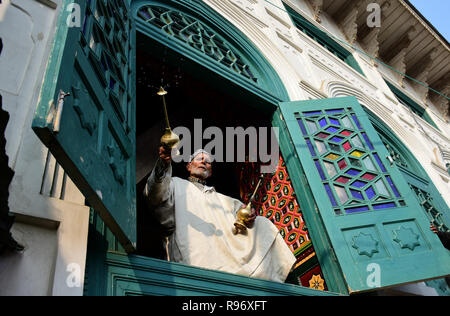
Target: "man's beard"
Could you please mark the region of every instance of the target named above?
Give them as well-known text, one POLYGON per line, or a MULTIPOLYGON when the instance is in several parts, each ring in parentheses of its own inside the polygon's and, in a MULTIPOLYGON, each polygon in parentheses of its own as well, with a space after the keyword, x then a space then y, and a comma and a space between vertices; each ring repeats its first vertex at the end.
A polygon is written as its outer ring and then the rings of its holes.
POLYGON ((211 172, 208 170, 204 170, 200 168, 194 168, 191 173, 191 176, 194 176, 202 179, 205 180, 211 176, 211 172))

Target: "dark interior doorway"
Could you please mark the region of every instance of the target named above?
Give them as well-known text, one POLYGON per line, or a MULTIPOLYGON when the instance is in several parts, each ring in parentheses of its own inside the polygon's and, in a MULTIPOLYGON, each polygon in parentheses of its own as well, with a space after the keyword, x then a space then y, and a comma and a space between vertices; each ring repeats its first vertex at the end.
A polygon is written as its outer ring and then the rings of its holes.
MULTIPOLYGON (((163 245, 164 238, 158 225, 149 212, 142 194, 146 181, 156 161, 160 137, 164 131, 164 118, 161 98, 156 93, 162 84, 169 93, 166 97, 170 123, 172 128, 180 126, 186 127, 193 131, 194 119, 202 119, 203 130, 211 126, 219 127, 225 133, 225 127, 255 127, 270 126, 270 113, 258 110, 258 100, 252 101, 252 97, 245 94, 243 90, 227 80, 165 47, 138 33, 137 40, 137 119, 136 123, 137 153, 137 210, 138 232, 137 254, 161 259, 165 259, 165 251, 163 245)), ((239 168, 243 168, 241 163, 213 163, 213 175, 207 184, 214 186, 218 192, 241 200, 239 182, 239 168)), ((173 176, 187 178, 188 174, 185 168, 186 163, 173 163, 173 176)), ((203 140, 204 147, 210 140, 203 140)))

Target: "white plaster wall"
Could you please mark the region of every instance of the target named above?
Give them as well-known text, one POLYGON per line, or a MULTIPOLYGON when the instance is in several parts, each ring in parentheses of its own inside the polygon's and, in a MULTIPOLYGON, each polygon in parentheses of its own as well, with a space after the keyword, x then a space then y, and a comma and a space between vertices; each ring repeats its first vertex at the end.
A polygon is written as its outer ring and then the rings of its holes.
POLYGON ((16 223, 11 231, 17 241, 26 247, 24 253, 8 253, 0 259, 0 289, 0 296, 44 296, 52 294, 52 277, 54 273, 57 247, 57 241, 55 229, 47 228, 19 223, 16 223))
POLYGON ((86 255, 89 215, 89 208, 84 205, 84 198, 30 128, 38 100, 47 61, 52 44, 57 16, 61 9, 62 0, 55 0, 56 10, 35 0, 9 0, 0 4, 0 36, 3 41, 3 51, 0 57, 0 92, 3 97, 4 109, 10 113, 10 119, 5 134, 7 141, 6 151, 9 157, 9 163, 15 174, 10 187, 9 209, 17 218, 12 230, 13 236, 26 247, 22 253, 0 258, 0 272, 1 294, 18 295, 82 295, 86 255), (82 284, 66 283, 67 279, 73 276, 74 266, 82 284))

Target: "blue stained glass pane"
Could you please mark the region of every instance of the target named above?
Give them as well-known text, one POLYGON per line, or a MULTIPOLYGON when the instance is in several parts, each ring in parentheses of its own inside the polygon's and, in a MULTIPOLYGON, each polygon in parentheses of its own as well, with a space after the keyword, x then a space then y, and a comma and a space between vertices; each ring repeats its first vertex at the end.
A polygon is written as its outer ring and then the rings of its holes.
POLYGON ((374 150, 374 147, 370 140, 366 134, 367 133, 362 133, 363 137, 367 144, 370 149, 370 150, 374 150))
POLYGON ((351 190, 350 191, 353 197, 358 199, 362 200, 364 199, 362 195, 359 191, 351 190))
POLYGON ((300 120, 299 118, 298 123, 302 132, 304 136, 307 136, 308 135, 305 127, 301 119, 300 120))
POLYGON ((321 127, 323 127, 327 126, 327 122, 325 118, 324 118, 320 120, 319 123, 321 127))
POLYGON ((339 143, 340 142, 344 139, 336 136, 332 138, 331 137, 331 141, 339 143))
POLYGON ((364 191, 366 192, 366 193, 369 199, 372 199, 376 195, 372 187, 370 187, 364 191))
POLYGON ((331 203, 332 203, 333 206, 337 206, 337 203, 334 197, 330 187, 328 184, 324 184, 324 186, 325 188, 331 203))
POLYGON ((357 127, 361 130, 362 130, 362 128, 358 119, 355 114, 352 114, 352 117, 357 127))
POLYGON ((339 131, 338 130, 338 129, 334 127, 330 127, 325 130, 332 133, 339 131))
POLYGON ((358 188, 361 188, 365 186, 367 183, 360 181, 356 181, 350 185, 358 188))
POLYGON ((333 113, 341 113, 345 110, 343 109, 334 109, 330 110, 326 110, 326 113, 332 114, 333 113))
POLYGON ((386 203, 374 205, 373 206, 374 209, 383 209, 392 208, 396 207, 396 204, 392 202, 388 203, 386 203))
POLYGON ((386 168, 385 167, 381 161, 381 160, 378 155, 379 154, 375 153, 373 154, 378 164, 383 172, 387 172, 386 168))
POLYGON ((360 171, 355 169, 351 169, 347 171, 346 174, 353 176, 357 176, 360 172, 360 171))
POLYGON ((386 178, 388 182, 394 193, 394 194, 397 198, 401 197, 399 192, 398 191, 391 178, 389 177, 391 176, 386 176, 386 178))
POLYGON ((351 213, 349 214, 353 213, 367 211, 369 210, 369 207, 367 206, 359 206, 361 207, 347 208, 345 209, 346 213, 351 213))
POLYGON ((319 161, 315 161, 315 164, 320 176, 322 180, 325 180, 326 178, 322 168, 319 161))
POLYGON ((315 157, 316 157, 316 153, 312 145, 310 140, 308 139, 306 139, 306 142, 312 156, 315 157))
POLYGON ((320 111, 314 111, 312 112, 303 112, 303 115, 308 116, 315 115, 319 115, 323 113, 320 111))
POLYGON ((333 118, 329 118, 331 124, 337 125, 340 126, 342 125, 340 123, 339 120, 333 118))

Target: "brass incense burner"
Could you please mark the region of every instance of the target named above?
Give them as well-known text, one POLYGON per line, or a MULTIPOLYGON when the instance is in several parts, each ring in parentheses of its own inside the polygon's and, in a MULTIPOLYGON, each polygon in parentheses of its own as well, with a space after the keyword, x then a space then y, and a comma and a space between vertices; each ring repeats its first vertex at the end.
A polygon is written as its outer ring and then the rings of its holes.
POLYGON ((157 93, 158 95, 162 97, 163 102, 164 116, 165 116, 166 128, 164 133, 160 141, 162 145, 166 148, 171 149, 175 149, 178 145, 180 141, 179 136, 172 131, 170 125, 168 117, 167 107, 165 97, 166 94, 167 96, 167 91, 165 91, 163 87, 160 87, 160 89, 157 93))
POLYGON ((246 233, 248 226, 248 221, 252 213, 251 209, 252 205, 251 204, 255 197, 256 193, 258 190, 261 184, 262 180, 264 176, 261 174, 259 178, 259 180, 255 189, 249 201, 248 202, 246 207, 239 209, 236 216, 236 220, 234 224, 233 230, 233 234, 236 235, 241 232, 246 233))

